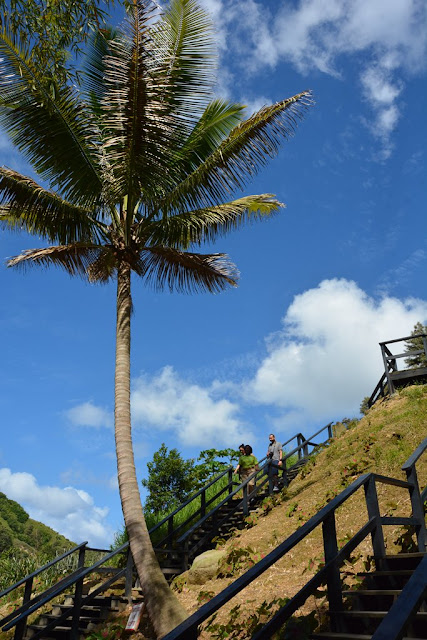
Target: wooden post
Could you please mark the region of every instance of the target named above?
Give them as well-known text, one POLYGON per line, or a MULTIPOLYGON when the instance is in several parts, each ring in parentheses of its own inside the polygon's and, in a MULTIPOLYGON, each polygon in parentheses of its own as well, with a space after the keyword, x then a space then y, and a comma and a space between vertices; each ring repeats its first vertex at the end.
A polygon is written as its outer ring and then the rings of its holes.
POLYGON ((129 544, 128 550, 125 579, 125 596, 127 599, 130 605, 132 601, 132 595, 133 573, 133 567, 134 565, 131 550, 129 544))
POLYGON ((182 567, 183 571, 186 571, 189 567, 189 553, 188 544, 188 540, 187 538, 184 542, 184 546, 182 558, 182 567))
POLYGON ((267 463, 268 467, 269 485, 269 494, 271 495, 273 492, 273 486, 274 488, 273 480, 272 465, 272 461, 270 458, 267 463))
MULTIPOLYGON (((77 580, 75 585, 74 602, 72 620, 70 634, 70 640, 79 640, 79 625, 81 609, 81 605, 83 589, 83 577, 77 580)), ((84 568, 84 564, 86 547, 82 546, 79 551, 78 566, 79 570, 80 569, 84 568)))
POLYGON ((332 426, 332 424, 328 424, 328 439, 332 439, 333 435, 332 426))
POLYGON ((371 535, 372 537, 372 543, 374 555, 376 558, 383 559, 386 554, 383 532, 380 520, 380 513, 376 488, 375 479, 372 476, 364 486, 365 492, 365 498, 369 519, 375 518, 376 523, 371 535))
POLYGON ((174 527, 173 522, 173 514, 168 520, 168 542, 169 540, 168 546, 170 546, 170 542, 173 536, 174 527))
MULTIPOLYGON (((299 448, 302 443, 303 441, 303 439, 302 434, 298 434, 297 437, 297 445, 299 448)), ((302 452, 301 448, 298 449, 298 459, 300 460, 302 457, 302 452)))
POLYGON ((322 525, 323 535, 323 542, 325 559, 325 563, 334 562, 334 563, 328 573, 327 580, 328 599, 331 625, 331 631, 336 632, 343 631, 341 617, 339 614, 343 609, 342 593, 339 567, 334 561, 338 553, 338 549, 336 533, 335 512, 331 512, 325 519, 322 525))
POLYGON ((413 517, 417 519, 420 524, 415 526, 419 552, 426 552, 427 536, 424 512, 424 508, 421 497, 415 465, 413 466, 406 470, 407 480, 413 487, 409 490, 413 517))
POLYGON ((204 488, 201 494, 201 517, 204 517, 206 514, 206 492, 204 488))
POLYGON ((395 391, 393 383, 390 374, 389 369, 389 365, 388 360, 386 354, 386 349, 385 345, 380 343, 381 351, 387 379, 389 390, 389 394, 392 395, 395 391))
MULTIPOLYGON (((14 640, 21 640, 24 636, 26 630, 27 622, 27 618, 25 618, 15 626, 15 631, 14 636, 14 640)), ((32 577, 26 581, 25 586, 23 598, 23 605, 30 601, 31 597, 33 581, 32 577)))
POLYGON ((231 466, 228 471, 228 493, 231 494, 233 490, 233 469, 231 466))
POLYGON ((248 485, 247 483, 243 485, 243 514, 245 517, 248 516, 249 512, 248 490, 248 485))

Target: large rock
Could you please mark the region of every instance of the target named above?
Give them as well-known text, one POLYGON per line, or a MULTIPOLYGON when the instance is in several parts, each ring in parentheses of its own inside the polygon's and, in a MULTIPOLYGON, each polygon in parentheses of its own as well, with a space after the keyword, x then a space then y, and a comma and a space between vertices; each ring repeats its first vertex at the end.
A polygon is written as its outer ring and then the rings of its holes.
POLYGON ((219 566, 221 562, 226 555, 226 550, 210 550, 203 553, 195 558, 191 567, 187 573, 187 580, 188 584, 194 584, 201 585, 214 578, 217 576, 219 570, 219 566))

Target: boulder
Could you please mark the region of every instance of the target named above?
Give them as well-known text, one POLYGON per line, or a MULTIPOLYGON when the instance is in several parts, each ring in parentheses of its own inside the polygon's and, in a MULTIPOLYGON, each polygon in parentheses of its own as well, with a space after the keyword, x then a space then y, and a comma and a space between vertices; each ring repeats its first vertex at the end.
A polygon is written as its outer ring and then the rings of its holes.
POLYGON ((218 550, 208 550, 195 558, 191 567, 187 573, 187 580, 188 584, 194 584, 201 585, 214 578, 217 576, 219 570, 219 566, 221 562, 226 555, 226 551, 222 549, 218 550))

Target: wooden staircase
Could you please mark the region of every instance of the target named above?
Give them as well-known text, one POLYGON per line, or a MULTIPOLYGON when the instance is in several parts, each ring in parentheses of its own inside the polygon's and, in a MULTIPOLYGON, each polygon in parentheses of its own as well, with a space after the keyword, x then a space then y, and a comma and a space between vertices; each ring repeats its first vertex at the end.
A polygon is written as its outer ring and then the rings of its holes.
MULTIPOLYGON (((371 640, 378 627, 398 598, 419 564, 426 554, 421 552, 390 555, 376 560, 377 570, 358 574, 363 580, 362 586, 358 590, 342 591, 348 608, 343 611, 331 611, 330 615, 334 629, 310 635, 311 640, 371 640)), ((402 640, 410 639, 419 640, 427 638, 427 607, 425 602, 416 613, 406 629, 402 640)))
MULTIPOLYGON (((0 598, 9 594, 16 589, 24 587, 23 604, 0 621, 0 626, 5 632, 15 627, 14 640, 77 640, 84 637, 98 623, 130 602, 141 601, 142 595, 132 590, 132 578, 133 564, 128 543, 111 552, 88 548, 85 541, 0 593, 0 598), (33 595, 33 581, 45 570, 73 554, 78 556, 76 570, 41 594, 33 595), (64 596, 64 604, 54 604, 50 613, 43 613, 35 624, 27 624, 27 617, 54 600, 59 601, 62 595, 73 588, 75 596, 64 596), (85 592, 87 579, 91 576, 106 573, 108 578, 89 593, 85 592), (123 586, 124 598, 105 595, 112 585, 116 590, 118 581, 124 578, 126 582, 123 586), (116 569, 108 564, 118 554, 127 554, 126 568, 116 569), (84 566, 87 551, 103 553, 102 558, 90 567, 84 566)), ((214 538, 229 536, 233 530, 244 526, 244 518, 258 509, 263 498, 271 493, 273 488, 268 472, 271 461, 266 461, 265 466, 240 485, 233 477, 232 467, 228 468, 150 530, 150 536, 166 529, 167 533, 159 538, 155 548, 162 570, 167 578, 172 578, 186 570, 194 557, 215 545, 214 538), (173 518, 193 500, 199 500, 199 506, 188 520, 176 524, 173 518), (208 500, 207 489, 228 475, 217 493, 208 500), (248 486, 251 481, 255 482, 255 489, 249 493, 248 486)), ((286 469, 286 460, 296 455, 299 460, 288 469, 281 480, 281 486, 287 486, 309 460, 309 456, 321 446, 326 445, 332 436, 332 422, 307 439, 300 432, 283 445, 286 446, 296 438, 297 446, 284 456, 284 465, 286 469), (315 443, 313 439, 326 430, 323 441, 315 443)))

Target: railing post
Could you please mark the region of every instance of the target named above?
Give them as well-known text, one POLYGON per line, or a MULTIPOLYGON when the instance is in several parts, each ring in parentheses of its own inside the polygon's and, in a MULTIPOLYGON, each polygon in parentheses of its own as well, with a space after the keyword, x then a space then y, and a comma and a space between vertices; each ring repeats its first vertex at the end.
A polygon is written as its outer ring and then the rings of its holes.
POLYGON ((245 517, 249 515, 249 510, 248 491, 248 485, 247 483, 243 485, 243 514, 245 517))
POLYGON ((288 482, 287 466, 287 462, 286 458, 284 459, 282 459, 282 473, 283 485, 284 487, 288 487, 289 481, 288 482))
POLYGON ((231 466, 228 471, 228 493, 231 494, 233 490, 233 469, 231 466))
POLYGON ((133 557, 131 552, 130 545, 129 545, 127 558, 125 578, 125 596, 127 599, 129 604, 131 604, 132 600, 133 571, 134 564, 133 561, 133 557))
POLYGON ((270 458, 267 463, 267 471, 269 479, 269 493, 270 495, 274 492, 273 491, 274 484, 273 481, 272 460, 270 458))
POLYGON ((380 559, 384 558, 386 554, 383 532, 380 520, 380 513, 376 488, 375 479, 372 475, 364 486, 365 492, 365 498, 369 519, 375 518, 376 523, 371 535, 372 537, 372 544, 374 556, 380 559))
POLYGON ((390 374, 389 367, 389 363, 386 354, 385 349, 385 345, 381 344, 381 351, 387 379, 389 389, 389 393, 391 396, 394 392, 394 387, 390 374))
POLYGON ((327 579, 327 587, 331 626, 331 631, 336 632, 343 631, 341 618, 339 614, 343 609, 342 592, 339 567, 335 562, 338 552, 338 547, 336 533, 335 512, 331 512, 322 523, 325 564, 333 561, 333 566, 329 569, 327 579))
POLYGON ((420 524, 415 527, 417 536, 418 548, 420 552, 426 552, 427 536, 424 512, 424 508, 421 497, 415 464, 408 469, 406 469, 407 481, 413 486, 409 490, 413 517, 417 519, 420 524))
MULTIPOLYGON (((83 577, 78 579, 75 585, 74 602, 72 620, 70 635, 70 640, 79 640, 79 625, 81 609, 81 605, 83 590, 83 577)), ((84 568, 85 555, 86 547, 82 546, 79 551, 78 566, 79 570, 84 568)))
MULTIPOLYGON (((303 438, 301 434, 298 434, 297 437, 297 445, 299 448, 303 441, 303 438)), ((302 451, 300 447, 298 450, 298 459, 299 461, 302 457, 302 451)))
POLYGON ((184 571, 188 570, 189 566, 189 553, 188 544, 188 540, 187 538, 184 542, 184 547, 182 557, 182 567, 183 571, 184 571))
POLYGON ((304 443, 303 450, 303 457, 308 457, 309 453, 308 452, 308 443, 306 443, 305 445, 304 443))
POLYGON ((332 439, 333 435, 332 424, 328 424, 327 426, 328 430, 328 439, 332 439))
MULTIPOLYGON (((27 619, 28 618, 24 618, 23 620, 16 625, 15 630, 14 636, 14 640, 22 640, 26 629, 27 619)), ((24 591, 23 600, 23 606, 31 599, 32 588, 33 582, 33 578, 29 578, 26 582, 24 591)))
POLYGON ((201 517, 203 518, 206 514, 206 492, 204 488, 203 491, 201 494, 201 517))
POLYGON ((168 520, 168 540, 172 538, 173 536, 174 527, 173 522, 173 514, 168 520))

